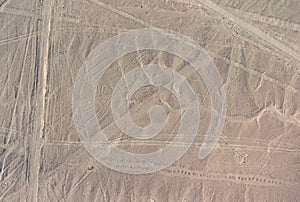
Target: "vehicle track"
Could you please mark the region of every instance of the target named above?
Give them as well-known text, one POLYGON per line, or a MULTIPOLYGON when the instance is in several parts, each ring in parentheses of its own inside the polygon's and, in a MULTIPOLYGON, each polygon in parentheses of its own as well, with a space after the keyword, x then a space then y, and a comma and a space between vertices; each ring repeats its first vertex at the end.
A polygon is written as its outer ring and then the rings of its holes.
POLYGON ((295 31, 300 32, 300 25, 296 23, 280 19, 273 17, 264 16, 257 13, 247 12, 237 9, 231 7, 227 7, 225 8, 234 13, 235 13, 240 16, 243 16, 244 19, 250 19, 251 21, 255 21, 270 25, 275 26, 282 28, 284 28, 295 31))
MULTIPOLYGON (((230 20, 236 24, 240 26, 249 33, 258 37, 269 44, 270 45, 277 49, 281 50, 281 51, 297 60, 299 63, 300 59, 300 54, 296 52, 291 48, 282 43, 267 33, 250 24, 243 20, 239 18, 238 17, 227 10, 221 7, 209 0, 189 0, 189 4, 196 6, 201 6, 205 7, 214 11, 220 15, 230 20)), ((176 0, 177 2, 186 3, 184 0, 176 0)))
MULTIPOLYGON (((263 151, 274 151, 279 152, 296 153, 300 153, 300 148, 296 146, 292 146, 288 144, 275 142, 251 140, 254 141, 247 144, 232 143, 233 140, 240 141, 243 139, 250 142, 251 138, 229 138, 222 135, 222 139, 226 142, 224 143, 218 143, 217 146, 218 149, 226 150, 227 149, 237 149, 263 151), (282 146, 278 146, 272 147, 271 144, 283 144, 282 146), (229 143, 229 148, 228 146, 229 143)), ((171 143, 173 140, 133 140, 129 142, 124 142, 124 138, 119 138, 112 141, 112 144, 117 147, 120 146, 129 146, 133 145, 138 146, 165 146, 171 143)), ((59 145, 70 146, 68 145, 76 146, 80 146, 84 143, 86 144, 89 142, 66 141, 48 141, 43 144, 46 145, 59 145)), ((96 145, 99 147, 106 147, 107 144, 100 142, 94 142, 90 144, 96 145)), ((186 144, 182 142, 174 142, 172 145, 175 147, 180 147, 186 144)), ((199 149, 202 143, 194 143, 189 147, 192 148, 199 149)), ((158 135, 163 137, 163 134, 158 135)), ((168 136, 171 134, 164 134, 168 136)))
POLYGON ((121 16, 131 20, 135 22, 143 25, 144 26, 150 28, 148 27, 153 27, 152 25, 144 21, 129 14, 125 12, 115 8, 111 5, 97 0, 88 0, 88 2, 89 2, 96 5, 100 6, 113 12, 114 13, 115 13, 121 16))
POLYGON ((2 13, 13 15, 28 17, 33 17, 34 15, 35 14, 29 11, 25 10, 23 10, 14 8, 10 8, 6 7, 1 10, 3 11, 0 11, 2 13))

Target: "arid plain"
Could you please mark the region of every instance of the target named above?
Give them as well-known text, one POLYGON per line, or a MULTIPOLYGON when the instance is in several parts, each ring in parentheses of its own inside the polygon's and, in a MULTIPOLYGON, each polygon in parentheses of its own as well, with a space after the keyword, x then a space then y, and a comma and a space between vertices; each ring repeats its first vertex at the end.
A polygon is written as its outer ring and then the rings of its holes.
POLYGON ((0 149, 0 201, 154 201, 300 201, 300 1, 296 0, 222 0, 158 0, 136 1, 122 0, 118 1, 98 0, 0 0, 0 114, 0 149), (164 148, 174 137, 180 123, 180 106, 174 95, 166 89, 155 85, 145 86, 136 91, 130 99, 130 116, 139 127, 146 127, 150 122, 148 112, 152 105, 161 105, 167 113, 168 119, 164 127, 157 136, 146 140, 135 139, 122 132, 115 123, 110 106, 113 89, 124 74, 135 67, 150 64, 162 64, 182 74, 193 88, 199 101, 200 121, 196 137, 188 151, 177 161, 170 166, 154 173, 135 175, 118 172, 103 165, 92 157, 82 144, 74 124, 72 108, 72 96, 77 73, 91 52, 105 40, 122 33, 139 28, 158 28, 171 30, 190 37, 206 50, 220 72, 226 92, 226 121, 217 144, 208 157, 202 160, 198 159, 198 153, 210 123, 211 113, 211 101, 205 82, 189 63, 174 55, 158 50, 136 51, 117 59, 104 74, 99 83, 95 98, 96 116, 106 136, 118 148, 136 154, 144 154, 164 148))

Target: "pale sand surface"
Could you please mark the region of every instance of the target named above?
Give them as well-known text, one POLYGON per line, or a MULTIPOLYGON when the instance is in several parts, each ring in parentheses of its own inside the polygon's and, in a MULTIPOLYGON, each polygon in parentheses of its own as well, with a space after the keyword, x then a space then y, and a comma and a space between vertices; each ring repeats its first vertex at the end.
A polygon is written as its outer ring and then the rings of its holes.
POLYGON ((298 0, 284 0, 280 1, 260 0, 221 1, 217 0, 155 0, 149 1, 47 0, 0 0, 0 59, 1 65, 0 84, 0 201, 157 201, 300 201, 300 17, 298 0), (198 152, 210 124, 211 110, 210 98, 204 81, 190 65, 177 56, 157 50, 135 52, 117 59, 105 73, 99 83, 95 99, 96 115, 106 136, 118 147, 129 152, 143 154, 156 151, 168 145, 177 131, 180 118, 180 106, 175 96, 166 89, 156 86, 146 86, 136 91, 130 100, 130 115, 137 126, 146 127, 150 122, 148 112, 152 105, 159 104, 164 107, 169 117, 163 130, 156 136, 148 140, 137 140, 126 135, 116 126, 111 112, 110 101, 114 87, 123 74, 142 64, 160 64, 170 67, 185 76, 194 90, 199 101, 200 124, 195 140, 184 156, 167 168, 151 174, 133 175, 117 172, 96 161, 83 146, 75 128, 72 116, 72 94, 76 75, 89 54, 100 44, 111 37, 130 30, 151 27, 172 30, 190 37, 205 49, 216 65, 223 80, 227 98, 227 113, 224 128, 216 146, 206 159, 198 160, 198 152))

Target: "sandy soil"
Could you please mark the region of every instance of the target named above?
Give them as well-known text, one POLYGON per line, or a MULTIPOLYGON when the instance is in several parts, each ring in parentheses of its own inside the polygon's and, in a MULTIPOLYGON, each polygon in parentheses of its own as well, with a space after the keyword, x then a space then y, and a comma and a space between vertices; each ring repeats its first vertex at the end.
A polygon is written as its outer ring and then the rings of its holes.
POLYGON ((0 0, 0 62, 1 66, 0 83, 0 201, 12 202, 17 201, 162 201, 300 201, 300 192, 300 4, 298 0, 271 1, 267 0, 222 0, 154 0, 150 1, 66 0, 61 1, 51 0, 0 0), (113 90, 123 75, 137 66, 149 64, 159 64, 167 66, 183 75, 193 88, 199 101, 200 125, 193 144, 181 158, 170 166, 154 173, 135 175, 118 172, 105 166, 93 158, 83 145, 74 124, 72 108, 73 89, 77 73, 91 52, 103 42, 112 37, 134 29, 154 27, 178 32, 191 38, 204 48, 215 64, 223 80, 227 99, 227 108, 225 125, 216 146, 207 158, 199 160, 199 151, 210 123, 211 113, 211 101, 206 84, 192 66, 177 56, 157 50, 136 51, 117 59, 104 74, 99 83, 95 97, 96 116, 103 131, 116 147, 135 154, 144 154, 162 149, 170 143, 178 130, 178 122, 181 116, 179 103, 169 90, 155 85, 146 86, 136 91, 130 99, 130 115, 137 126, 146 127, 150 122, 148 112, 152 105, 162 105, 169 117, 162 131, 154 137, 146 140, 135 139, 123 133, 115 124, 110 107, 113 90))

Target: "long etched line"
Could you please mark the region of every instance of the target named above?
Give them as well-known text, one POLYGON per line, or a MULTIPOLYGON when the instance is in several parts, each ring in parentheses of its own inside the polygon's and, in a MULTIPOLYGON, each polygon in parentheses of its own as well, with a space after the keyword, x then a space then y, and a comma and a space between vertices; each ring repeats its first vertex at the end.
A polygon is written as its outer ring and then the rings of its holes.
POLYGON ((109 10, 121 16, 138 23, 144 25, 146 27, 153 27, 152 25, 140 19, 129 14, 125 12, 115 8, 109 4, 95 0, 87 0, 90 2, 97 5, 109 10))
POLYGON ((291 22, 277 18, 267 16, 263 16, 263 15, 257 13, 247 12, 237 9, 230 7, 225 7, 229 10, 239 15, 243 16, 248 19, 260 22, 269 24, 275 26, 281 27, 295 31, 300 31, 300 25, 296 23, 291 22))
POLYGON ((31 143, 31 147, 32 155, 30 164, 32 169, 30 172, 30 182, 31 186, 30 189, 30 193, 31 201, 37 202, 38 200, 39 174, 40 162, 41 140, 41 136, 43 136, 45 121, 45 106, 47 87, 48 62, 49 48, 49 43, 51 31, 52 5, 52 0, 45 0, 38 3, 42 6, 40 16, 42 18, 37 20, 40 22, 40 45, 38 45, 39 49, 37 50, 37 54, 40 54, 36 65, 35 78, 37 81, 34 87, 37 94, 37 112, 35 115, 35 119, 37 119, 38 123, 35 127, 36 136, 32 139, 31 143))
MULTIPOLYGON (((288 47, 282 43, 278 40, 254 26, 239 18, 235 15, 221 7, 214 3, 208 0, 190 0, 189 3, 196 6, 203 6, 214 11, 224 17, 230 20, 238 25, 242 27, 250 33, 257 36, 277 49, 278 49, 284 52, 299 61, 300 61, 300 55, 292 49, 288 47)), ((185 3, 184 2, 184 0, 176 0, 176 1, 185 3)))

